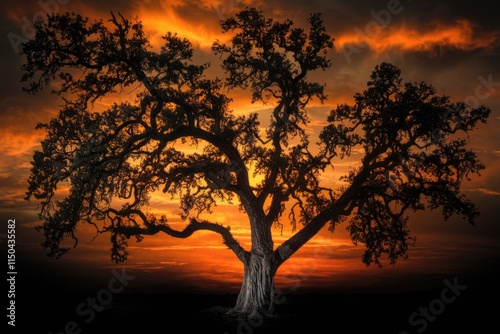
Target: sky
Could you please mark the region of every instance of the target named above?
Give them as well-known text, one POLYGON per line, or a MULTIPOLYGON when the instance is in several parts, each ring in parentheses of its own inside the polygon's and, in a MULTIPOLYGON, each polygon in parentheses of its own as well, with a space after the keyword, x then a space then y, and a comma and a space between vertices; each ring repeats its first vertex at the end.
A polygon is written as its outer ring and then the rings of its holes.
MULTIPOLYGON (((48 259, 40 245, 42 235, 33 229, 39 222, 36 212, 37 203, 24 201, 32 156, 45 134, 34 129, 37 123, 46 122, 56 115, 61 100, 47 91, 34 96, 22 92, 20 80, 24 58, 19 52, 19 41, 31 37, 30 24, 47 13, 75 12, 93 19, 108 20, 111 11, 141 20, 153 46, 157 45, 160 37, 170 31, 189 39, 195 48, 195 62, 210 62, 209 75, 223 77, 217 58, 211 53, 211 45, 216 40, 227 41, 228 36, 221 34, 219 20, 228 18, 246 7, 255 7, 274 20, 291 19, 298 26, 306 27, 308 14, 321 12, 328 32, 335 40, 334 49, 329 55, 333 66, 324 72, 312 74, 310 78, 326 84, 327 100, 322 105, 315 101, 309 109, 312 133, 318 133, 330 111, 340 103, 352 103, 354 94, 363 90, 374 67, 381 62, 390 62, 401 68, 403 81, 424 81, 435 86, 439 94, 450 96, 453 101, 464 101, 474 106, 484 104, 493 110, 489 120, 470 134, 469 143, 487 169, 463 185, 463 193, 476 203, 481 213, 474 227, 455 217, 445 222, 439 212, 424 212, 411 216, 410 228, 418 243, 408 251, 408 259, 399 261, 395 266, 367 267, 361 262, 363 246, 354 246, 342 224, 332 233, 323 230, 280 268, 276 277, 277 287, 293 292, 331 290, 380 291, 386 289, 410 289, 443 283, 443 278, 481 272, 500 264, 500 232, 498 208, 500 201, 500 68, 500 29, 498 13, 477 1, 374 1, 332 0, 284 1, 241 0, 223 1, 166 1, 63 0, 31 1, 2 1, 0 15, 1 80, 0 85, 0 189, 1 245, 6 245, 7 221, 16 220, 16 249, 21 273, 38 275, 40 280, 55 281, 91 289, 109 278, 111 269, 123 267, 137 276, 130 289, 177 290, 215 292, 238 292, 244 267, 222 243, 219 235, 199 233, 185 240, 159 236, 147 238, 140 243, 130 242, 130 257, 126 263, 117 265, 110 262, 109 239, 105 235, 95 239, 92 230, 81 230, 79 246, 57 261, 48 259)), ((230 224, 237 240, 248 249, 249 237, 245 217, 233 206, 221 203, 210 219, 226 225, 230 224)), ((234 101, 230 107, 238 114, 252 112, 266 113, 271 106, 252 104, 248 91, 231 92, 234 101)), ((354 153, 350 159, 340 162, 334 173, 324 176, 334 182, 362 157, 354 153)), ((179 205, 153 196, 150 206, 176 214, 179 205)), ((274 230, 276 246, 292 235, 291 227, 285 224, 283 232, 274 230)), ((105 109, 114 100, 102 99, 95 107, 105 109)), ((172 218, 181 228, 183 223, 179 218, 172 218)))

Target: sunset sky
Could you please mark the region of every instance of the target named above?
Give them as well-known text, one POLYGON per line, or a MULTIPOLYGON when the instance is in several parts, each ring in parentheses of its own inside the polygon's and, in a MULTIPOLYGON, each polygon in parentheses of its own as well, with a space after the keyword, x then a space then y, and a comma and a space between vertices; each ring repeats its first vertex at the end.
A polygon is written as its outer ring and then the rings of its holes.
MULTIPOLYGON (((40 245, 42 235, 33 230, 37 224, 36 203, 24 201, 33 152, 38 148, 44 132, 34 130, 37 122, 46 122, 56 115, 61 99, 46 92, 33 96, 22 92, 20 81, 23 60, 17 42, 33 32, 28 25, 45 11, 78 13, 93 19, 109 19, 111 11, 141 20, 153 46, 158 46, 161 36, 170 31, 190 40, 196 51, 194 58, 197 63, 211 62, 207 75, 223 77, 217 57, 212 54, 211 47, 214 40, 227 41, 228 36, 221 34, 219 20, 229 17, 246 7, 257 7, 268 17, 278 20, 290 19, 306 29, 309 13, 321 12, 328 32, 335 40, 335 48, 329 55, 333 66, 326 71, 312 74, 310 78, 326 85, 328 100, 322 105, 314 101, 309 110, 311 136, 319 133, 330 110, 340 103, 352 103, 354 94, 365 89, 371 71, 381 62, 390 62, 401 68, 403 81, 424 81, 435 86, 439 94, 451 96, 452 101, 463 100, 472 105, 484 104, 493 110, 489 120, 470 135, 470 144, 486 167, 481 175, 464 184, 463 192, 476 203, 481 213, 475 227, 457 217, 445 223, 439 211, 418 213, 410 218, 410 229, 417 240, 416 247, 410 249, 407 260, 385 268, 367 267, 360 261, 364 245, 354 246, 345 230, 345 223, 332 234, 324 230, 281 267, 276 277, 278 288, 299 291, 338 289, 405 289, 442 283, 443 278, 469 274, 500 264, 500 229, 498 208, 500 204, 500 39, 499 13, 478 1, 419 1, 415 0, 353 1, 342 0, 274 1, 251 0, 213 1, 172 1, 62 0, 34 1, 21 0, 2 2, 0 16, 1 42, 0 125, 1 132, 0 189, 1 242, 4 246, 7 219, 16 219, 18 260, 25 266, 18 272, 32 273, 48 280, 72 279, 98 286, 113 267, 125 267, 138 277, 131 286, 136 289, 180 289, 215 292, 238 291, 243 273, 242 263, 223 245, 219 234, 199 233, 184 241, 165 236, 150 237, 138 244, 130 242, 130 260, 117 266, 110 261, 109 236, 103 234, 93 241, 93 230, 81 230, 79 246, 57 261, 48 259, 40 245)), ((220 204, 210 219, 231 227, 236 239, 248 249, 250 237, 246 218, 233 205, 220 204)), ((234 100, 231 106, 238 115, 254 111, 265 115, 272 106, 253 104, 247 91, 230 93, 234 100)), ((170 220, 182 227, 178 205, 160 197, 153 197, 150 204, 152 210, 161 210, 171 213, 170 220)), ((363 157, 355 153, 348 159, 338 162, 335 171, 324 176, 334 183, 363 157)), ((283 231, 274 230, 276 247, 292 235, 291 227, 285 223, 283 231)), ((104 110, 115 100, 135 94, 131 91, 119 97, 99 101, 94 108, 104 110)))

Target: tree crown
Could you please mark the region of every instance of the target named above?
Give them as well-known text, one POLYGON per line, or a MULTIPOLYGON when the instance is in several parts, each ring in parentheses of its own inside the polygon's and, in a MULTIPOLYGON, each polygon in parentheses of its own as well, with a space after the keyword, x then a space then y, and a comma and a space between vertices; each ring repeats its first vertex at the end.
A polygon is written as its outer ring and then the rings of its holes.
POLYGON ((425 83, 402 83, 399 68, 384 62, 375 68, 364 92, 355 94, 354 106, 340 105, 329 113, 327 124, 319 135, 318 150, 311 151, 307 127, 309 121, 306 108, 313 97, 325 101, 324 85, 307 81, 307 73, 330 67, 326 52, 333 47, 333 39, 326 33, 320 14, 311 14, 309 31, 294 27, 293 21, 275 22, 253 8, 221 22, 222 31, 233 34, 230 46, 215 42, 212 50, 221 57, 226 79, 209 79, 203 74, 208 64, 192 64, 193 49, 189 41, 171 33, 165 34, 160 51, 154 51, 144 34, 142 24, 113 15, 108 24, 70 13, 51 15, 47 22, 36 26, 36 38, 24 45, 23 52, 27 57, 22 80, 27 83, 26 92, 35 93, 49 86, 58 94, 66 94, 59 115, 47 124, 39 124, 47 133, 40 151, 35 152, 27 197, 40 200, 41 227, 50 256, 59 257, 69 249, 60 244, 68 236, 76 240, 76 227, 83 222, 94 225, 98 233, 112 233, 112 260, 123 261, 127 256, 127 239, 161 232, 184 239, 199 230, 210 230, 220 234, 226 244, 242 260, 249 254, 233 237, 229 228, 198 218, 200 213, 211 211, 217 202, 238 199, 243 210, 249 215, 253 242, 252 253, 273 248, 270 231, 286 211, 294 229, 299 222, 303 228, 276 249, 277 262, 283 262, 329 222, 331 230, 344 219, 349 218, 348 229, 354 242, 367 244, 363 262, 380 264, 379 258, 385 254, 392 263, 404 256, 413 239, 407 226, 407 212, 429 208, 442 207, 445 219, 456 213, 473 223, 479 212, 460 192, 461 183, 484 168, 473 151, 466 148, 467 141, 458 137, 458 133, 467 133, 486 120, 491 111, 486 107, 473 108, 461 102, 452 103, 448 97, 436 95, 436 89, 425 83), (274 104, 265 133, 260 132, 260 114, 235 116, 229 106, 230 100, 222 91, 226 88, 250 88, 253 100, 274 104), (143 211, 153 193, 179 196, 182 216, 190 222, 182 232, 172 229, 164 216, 158 217, 143 211), (344 177, 345 187, 336 190, 319 180, 323 170, 350 155, 355 147, 364 151, 360 166, 344 177), (134 101, 115 104, 105 111, 91 111, 94 100, 134 85, 139 90, 134 101), (69 181, 69 193, 61 200, 55 200, 57 186, 69 181), (198 145, 198 150, 185 151, 182 145, 198 145), (251 178, 257 175, 263 180, 254 185, 251 178))

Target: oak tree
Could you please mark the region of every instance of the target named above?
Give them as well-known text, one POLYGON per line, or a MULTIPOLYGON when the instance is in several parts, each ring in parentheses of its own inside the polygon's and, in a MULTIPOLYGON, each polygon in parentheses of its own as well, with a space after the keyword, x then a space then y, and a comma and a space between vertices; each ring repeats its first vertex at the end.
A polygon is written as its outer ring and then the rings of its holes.
POLYGON ((327 124, 312 142, 307 128, 309 121, 307 107, 312 99, 326 100, 325 85, 308 81, 308 75, 315 70, 327 70, 331 65, 327 53, 335 41, 326 31, 320 13, 309 16, 309 29, 297 28, 291 20, 274 21, 255 9, 246 9, 220 23, 223 32, 232 35, 228 45, 215 41, 212 49, 221 59, 226 78, 209 78, 204 74, 209 64, 193 64, 193 46, 175 33, 167 33, 160 48, 151 47, 141 22, 112 14, 109 21, 92 21, 75 13, 55 14, 36 26, 36 37, 23 45, 25 91, 34 94, 48 87, 61 96, 63 105, 56 118, 37 126, 47 133, 33 159, 27 198, 38 200, 45 249, 55 259, 69 251, 65 239, 77 241, 77 229, 82 223, 94 226, 98 234, 110 233, 112 246, 111 259, 118 262, 126 260, 128 240, 163 233, 175 238, 187 238, 201 229, 220 234, 224 243, 244 265, 243 283, 233 313, 249 315, 272 311, 274 278, 281 265, 325 227, 333 232, 338 223, 345 222, 353 242, 367 245, 362 260, 366 264, 396 263, 414 242, 407 224, 409 212, 441 208, 445 219, 457 214, 474 223, 479 211, 461 192, 461 183, 484 168, 463 137, 486 120, 491 111, 485 106, 473 107, 437 94, 434 87, 423 82, 402 82, 400 69, 389 63, 381 63, 373 70, 365 91, 355 94, 353 105, 340 105, 327 115, 327 124), (200 217, 222 202, 236 203, 247 216, 251 235, 251 249, 243 248, 227 226, 200 217), (159 195, 179 200, 186 226, 180 230, 170 227, 168 217, 156 215, 145 209, 151 197, 159 195), (249 89, 252 101, 262 101, 273 107, 268 115, 253 113, 237 116, 231 109, 226 89, 249 89), (336 189, 321 179, 323 173, 351 155, 352 151, 363 152, 359 165, 342 178, 344 186, 336 189), (111 104, 106 110, 98 110, 94 102, 128 88, 137 94, 130 101, 111 104), (294 234, 278 246, 273 243, 272 230, 285 221, 292 223, 294 234), (60 184, 70 188, 61 200, 55 193, 60 184), (197 145, 198 150, 184 150, 185 145, 197 145))

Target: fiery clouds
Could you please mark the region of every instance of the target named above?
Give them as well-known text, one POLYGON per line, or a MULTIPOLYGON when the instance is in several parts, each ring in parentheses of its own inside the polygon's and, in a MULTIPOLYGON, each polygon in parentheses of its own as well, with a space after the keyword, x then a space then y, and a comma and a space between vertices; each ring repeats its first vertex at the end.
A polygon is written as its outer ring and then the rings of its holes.
MULTIPOLYGON (((280 1, 266 2, 258 0, 204 1, 164 1, 156 0, 123 2, 115 1, 81 1, 71 0, 52 8, 52 12, 74 11, 92 19, 109 20, 111 11, 120 12, 126 17, 141 20, 155 48, 161 44, 161 37, 170 31, 189 39, 195 48, 195 61, 199 63, 210 62, 209 76, 225 77, 211 51, 212 44, 216 39, 226 43, 228 36, 222 34, 218 22, 249 6, 255 6, 275 20, 291 19, 298 25, 305 26, 308 13, 321 12, 329 33, 335 38, 335 52, 331 53, 332 69, 309 75, 311 80, 326 84, 329 97, 324 106, 315 105, 310 111, 310 134, 315 136, 324 124, 328 111, 340 103, 351 103, 354 94, 365 89, 371 70, 381 60, 390 61, 401 67, 404 81, 422 80, 434 84, 440 93, 463 99, 472 96, 492 108, 493 114, 487 126, 472 134, 474 147, 487 167, 482 177, 467 185, 469 196, 481 204, 482 213, 477 230, 458 224, 443 229, 435 215, 421 215, 412 220, 421 248, 413 249, 410 255, 411 271, 406 264, 401 268, 411 273, 439 268, 440 260, 453 258, 456 264, 462 255, 478 247, 472 244, 453 246, 453 242, 439 244, 451 227, 457 240, 487 235, 494 239, 500 230, 491 223, 496 219, 500 186, 497 170, 500 165, 500 136, 497 129, 500 125, 500 86, 491 85, 491 90, 480 89, 482 99, 478 98, 475 89, 480 83, 477 78, 482 77, 496 84, 500 81, 500 31, 496 14, 464 1, 444 1, 437 4, 432 1, 401 1, 402 11, 394 6, 390 22, 380 14, 382 10, 389 10, 387 1, 280 1), (371 12, 379 14, 378 21, 371 12), (427 260, 431 255, 435 257, 431 262, 427 260)), ((23 199, 33 151, 39 147, 44 132, 34 130, 37 123, 49 121, 58 110, 60 104, 56 97, 43 94, 33 97, 22 92, 20 85, 22 56, 16 53, 7 35, 12 32, 22 37, 25 21, 31 21, 43 8, 35 1, 25 1, 2 5, 1 31, 2 66, 0 125, 2 140, 0 211, 3 217, 23 208, 22 219, 18 219, 27 253, 35 253, 34 261, 50 264, 40 254, 44 252, 39 247, 41 235, 33 232, 32 228, 37 219, 34 211, 35 203, 26 203, 23 199)), ((238 287, 242 273, 240 264, 231 252, 221 246, 220 236, 212 234, 198 234, 186 241, 160 236, 132 245, 130 266, 148 273, 161 273, 162 278, 174 277, 178 282, 190 280, 201 287, 205 284, 219 288, 225 285, 215 283, 225 279, 233 287, 238 287)), ((341 225, 333 236, 324 231, 280 269, 277 279, 285 285, 329 284, 333 275, 338 283, 341 277, 375 276, 376 272, 363 267, 360 260, 361 248, 354 246, 341 225), (332 254, 324 253, 325 249, 332 249, 332 254)), ((109 240, 105 237, 80 244, 72 260, 89 268, 109 265, 109 240)), ((245 247, 249 245, 248 225, 244 216, 235 209, 221 204, 209 219, 231 226, 237 238, 245 247)), ((231 92, 234 113, 260 112, 262 124, 268 122, 270 106, 251 104, 247 91, 231 92)), ((171 215, 170 222, 182 228, 177 203, 167 203, 165 198, 153 197, 150 210, 171 215)), ((335 164, 335 170, 323 178, 328 182, 338 182, 338 177, 359 163, 360 154, 355 154, 350 158, 335 164)), ((114 96, 97 101, 95 108, 102 110, 121 97, 114 96)), ((276 246, 291 233, 290 226, 285 223, 283 236, 276 230, 276 246)), ((86 242, 93 238, 93 230, 85 231, 86 242)), ((53 265, 56 270, 65 270, 63 266, 53 265)))
POLYGON ((367 25, 364 30, 357 27, 353 29, 353 32, 342 35, 337 38, 337 49, 340 49, 348 58, 353 53, 360 53, 363 48, 367 47, 375 53, 381 53, 390 49, 396 49, 400 52, 428 52, 433 55, 441 49, 446 48, 467 52, 469 51, 482 50, 489 52, 499 46, 500 40, 497 32, 490 32, 482 35, 478 35, 472 23, 466 20, 458 20, 453 23, 434 22, 425 26, 411 26, 404 24, 397 27, 384 27, 380 25, 367 25))

